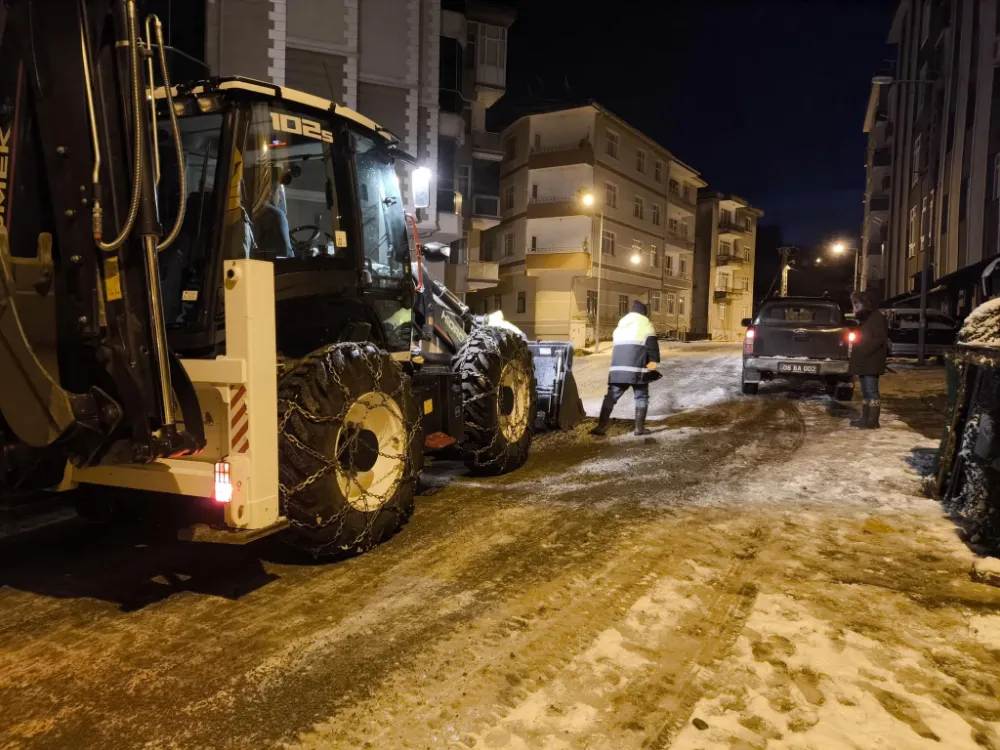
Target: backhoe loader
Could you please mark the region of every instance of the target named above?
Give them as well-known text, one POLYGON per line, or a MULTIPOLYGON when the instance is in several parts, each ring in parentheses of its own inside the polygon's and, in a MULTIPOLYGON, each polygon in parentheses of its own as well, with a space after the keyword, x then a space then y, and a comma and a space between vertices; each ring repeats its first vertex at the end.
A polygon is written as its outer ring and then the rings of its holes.
POLYGON ((9 503, 43 490, 74 490, 85 513, 125 492, 181 494, 207 507, 209 519, 189 530, 189 539, 241 543, 284 529, 316 555, 365 550, 392 535, 411 513, 425 451, 455 447, 472 473, 502 474, 525 462, 535 427, 571 427, 583 415, 572 377, 572 348, 567 342, 528 342, 512 325, 475 315, 426 270, 414 217, 404 213, 402 185, 425 207, 426 177, 392 134, 357 112, 303 92, 244 78, 217 78, 181 85, 171 83, 160 21, 141 14, 138 0, 10 0, 0 57, 0 498, 9 503))

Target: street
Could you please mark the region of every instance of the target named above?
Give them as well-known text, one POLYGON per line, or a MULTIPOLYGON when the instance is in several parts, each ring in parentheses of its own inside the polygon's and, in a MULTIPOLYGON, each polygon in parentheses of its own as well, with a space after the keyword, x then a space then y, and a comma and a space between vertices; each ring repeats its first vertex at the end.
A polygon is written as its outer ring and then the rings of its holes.
MULTIPOLYGON (((323 565, 311 565, 271 539, 249 547, 223 549, 165 541, 152 532, 92 527, 63 516, 0 541, 0 748, 19 748, 575 748, 742 748, 1000 748, 1000 590, 969 578, 975 555, 937 504, 921 492, 943 426, 943 369, 901 368, 883 378, 883 430, 863 433, 846 427, 858 404, 837 404, 813 387, 762 386, 760 397, 740 396, 738 345, 664 345, 663 378, 652 385, 650 438, 631 436, 632 396, 621 399, 608 438, 590 438, 591 418, 571 433, 538 435, 526 467, 504 478, 469 478, 447 461, 429 465, 414 516, 396 537, 366 555, 323 565)), ((584 407, 595 416, 605 387, 609 356, 603 353, 575 360, 584 407)))

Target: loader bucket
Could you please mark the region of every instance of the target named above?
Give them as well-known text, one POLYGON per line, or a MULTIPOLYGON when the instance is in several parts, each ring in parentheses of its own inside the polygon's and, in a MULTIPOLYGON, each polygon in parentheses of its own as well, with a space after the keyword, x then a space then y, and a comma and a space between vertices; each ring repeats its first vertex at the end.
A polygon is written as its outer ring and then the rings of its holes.
POLYGON ((536 429, 570 430, 582 421, 585 415, 572 372, 573 354, 573 346, 571 342, 539 341, 528 344, 533 357, 538 401, 538 410, 536 420, 536 429))

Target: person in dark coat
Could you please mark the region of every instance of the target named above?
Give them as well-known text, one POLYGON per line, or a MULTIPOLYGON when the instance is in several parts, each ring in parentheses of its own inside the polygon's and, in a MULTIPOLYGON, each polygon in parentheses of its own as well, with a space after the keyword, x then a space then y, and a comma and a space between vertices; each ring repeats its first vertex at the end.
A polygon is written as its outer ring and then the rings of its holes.
POLYGON ((613 348, 608 380, 609 386, 603 401, 598 424, 590 433, 599 436, 605 435, 613 408, 622 395, 631 387, 633 391, 635 403, 635 435, 647 435, 651 432, 644 427, 648 406, 648 384, 653 378, 656 365, 660 360, 659 348, 654 329, 647 316, 647 306, 636 299, 632 304, 631 312, 621 319, 613 335, 613 348))
POLYGON ((858 338, 852 347, 850 361, 850 374, 858 376, 862 397, 862 414, 859 419, 851 421, 851 426, 863 429, 876 429, 880 427, 879 423, 881 404, 879 385, 879 377, 885 373, 886 367, 888 336, 888 326, 885 318, 866 292, 859 291, 852 293, 851 298, 855 314, 861 325, 858 330, 858 338))

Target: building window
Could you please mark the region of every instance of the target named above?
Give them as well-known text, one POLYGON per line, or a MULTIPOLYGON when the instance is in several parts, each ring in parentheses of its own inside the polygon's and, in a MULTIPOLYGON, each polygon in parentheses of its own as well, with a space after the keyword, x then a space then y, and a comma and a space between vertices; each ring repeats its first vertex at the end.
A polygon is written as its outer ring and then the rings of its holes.
POLYGON ((606 131, 606 154, 611 157, 617 159, 618 157, 620 138, 618 134, 610 130, 606 131))
POLYGON ((731 242, 725 241, 720 241, 719 246, 719 250, 718 254, 720 257, 724 257, 728 258, 733 256, 733 247, 731 242))
POLYGON ((727 319, 727 305, 724 303, 718 303, 718 317, 720 322, 724 324, 727 319))
POLYGON ((493 249, 494 245, 492 236, 489 236, 484 239, 481 254, 483 261, 492 262, 493 258, 493 249))
POLYGON ((506 138, 503 145, 504 149, 504 159, 508 161, 515 159, 516 155, 516 137, 514 136, 506 138))
POLYGON ((522 314, 526 312, 526 293, 522 291, 517 293, 517 313, 522 314))
POLYGON ((514 186, 508 186, 503 188, 503 210, 508 211, 513 210, 514 206, 515 189, 514 186))
POLYGON ((645 172, 646 164, 646 155, 644 151, 639 148, 636 152, 636 171, 642 174, 646 173, 645 172))
POLYGON ((615 235, 613 231, 604 230, 602 233, 602 254, 614 256, 615 254, 615 235))
POLYGON ((731 211, 727 209, 720 209, 720 225, 725 225, 733 223, 733 215, 731 211))
POLYGON ((925 95, 927 87, 926 83, 927 73, 927 67, 925 63, 920 69, 918 76, 917 91, 917 112, 920 113, 923 109, 925 101, 925 95))
POLYGON ((909 224, 908 247, 908 257, 914 257, 916 254, 917 230, 917 211, 916 207, 911 207, 909 214, 909 224))
POLYGON ((742 248, 744 261, 749 262, 751 261, 752 252, 749 244, 744 244, 742 248))
POLYGON ((654 178, 657 183, 662 182, 662 162, 658 161, 654 161, 654 178))
POLYGON ((744 227, 746 232, 753 232, 753 222, 752 217, 746 216, 748 217, 744 217, 744 227))
POLYGON ((493 296, 494 302, 494 311, 502 311, 502 294, 496 294, 493 296))
POLYGON ((471 198, 471 165, 458 165, 458 191, 466 198, 471 198))
POLYGON ((629 313, 630 303, 628 295, 619 295, 619 300, 618 309, 619 315, 623 317, 629 313))
POLYGON ((592 290, 588 290, 587 293, 586 308, 588 316, 592 316, 596 315, 598 298, 597 292, 592 290))
POLYGON ((919 133, 915 138, 913 144, 912 163, 911 186, 915 185, 919 176, 921 161, 921 136, 919 133))
POLYGON ((617 201, 618 189, 616 184, 606 182, 605 187, 606 196, 605 201, 606 206, 613 208, 617 208, 617 201))
POLYGON ((644 217, 644 202, 643 198, 639 196, 635 196, 633 206, 633 214, 634 218, 643 219, 644 217))
POLYGON ((541 150, 541 133, 534 133, 534 141, 533 150, 537 152, 541 150))
POLYGON ((656 226, 660 226, 661 222, 661 207, 657 204, 652 204, 651 208, 652 214, 652 223, 656 226))
POLYGON ((681 316, 685 315, 685 298, 682 294, 678 299, 678 312, 681 316))
POLYGON ((668 276, 674 276, 674 256, 669 253, 665 255, 664 264, 665 262, 665 274, 668 276))
POLYGON ((919 250, 923 253, 928 237, 928 199, 925 195, 922 200, 920 220, 920 227, 919 250))
POLYGON ((994 170, 993 179, 993 200, 997 200, 1000 199, 1000 153, 998 153, 994 156, 993 163, 994 170))
POLYGON ((532 184, 531 190, 531 194, 532 200, 537 200, 538 196, 538 185, 536 184, 532 184))
MULTIPOLYGON (((654 313, 659 313, 661 308, 661 293, 657 291, 650 291, 650 311, 654 313)), ((669 294, 668 299, 669 301, 669 294)))
POLYGON ((507 233, 504 235, 503 246, 503 257, 508 258, 514 255, 514 233, 507 233))
POLYGON ((669 293, 669 291, 666 295, 666 312, 671 315, 675 314, 675 305, 676 297, 674 293, 669 293))
POLYGON ((674 179, 670 179, 668 185, 669 192, 673 195, 678 196, 680 195, 680 185, 678 181, 674 179))
POLYGON ((679 262, 679 276, 682 278, 687 278, 686 265, 686 259, 680 257, 679 262))
POLYGON ((678 232, 679 223, 677 219, 668 217, 668 232, 671 234, 676 235, 678 232))
POLYGON ((651 267, 656 268, 660 268, 660 257, 657 246, 650 244, 650 259, 651 267))
POLYGON ((531 239, 530 248, 532 252, 538 251, 537 250, 537 236, 532 236, 531 239))
POLYGON ((633 239, 632 244, 632 257, 637 258, 636 263, 641 259, 641 255, 643 251, 643 245, 642 241, 637 239, 633 239))

